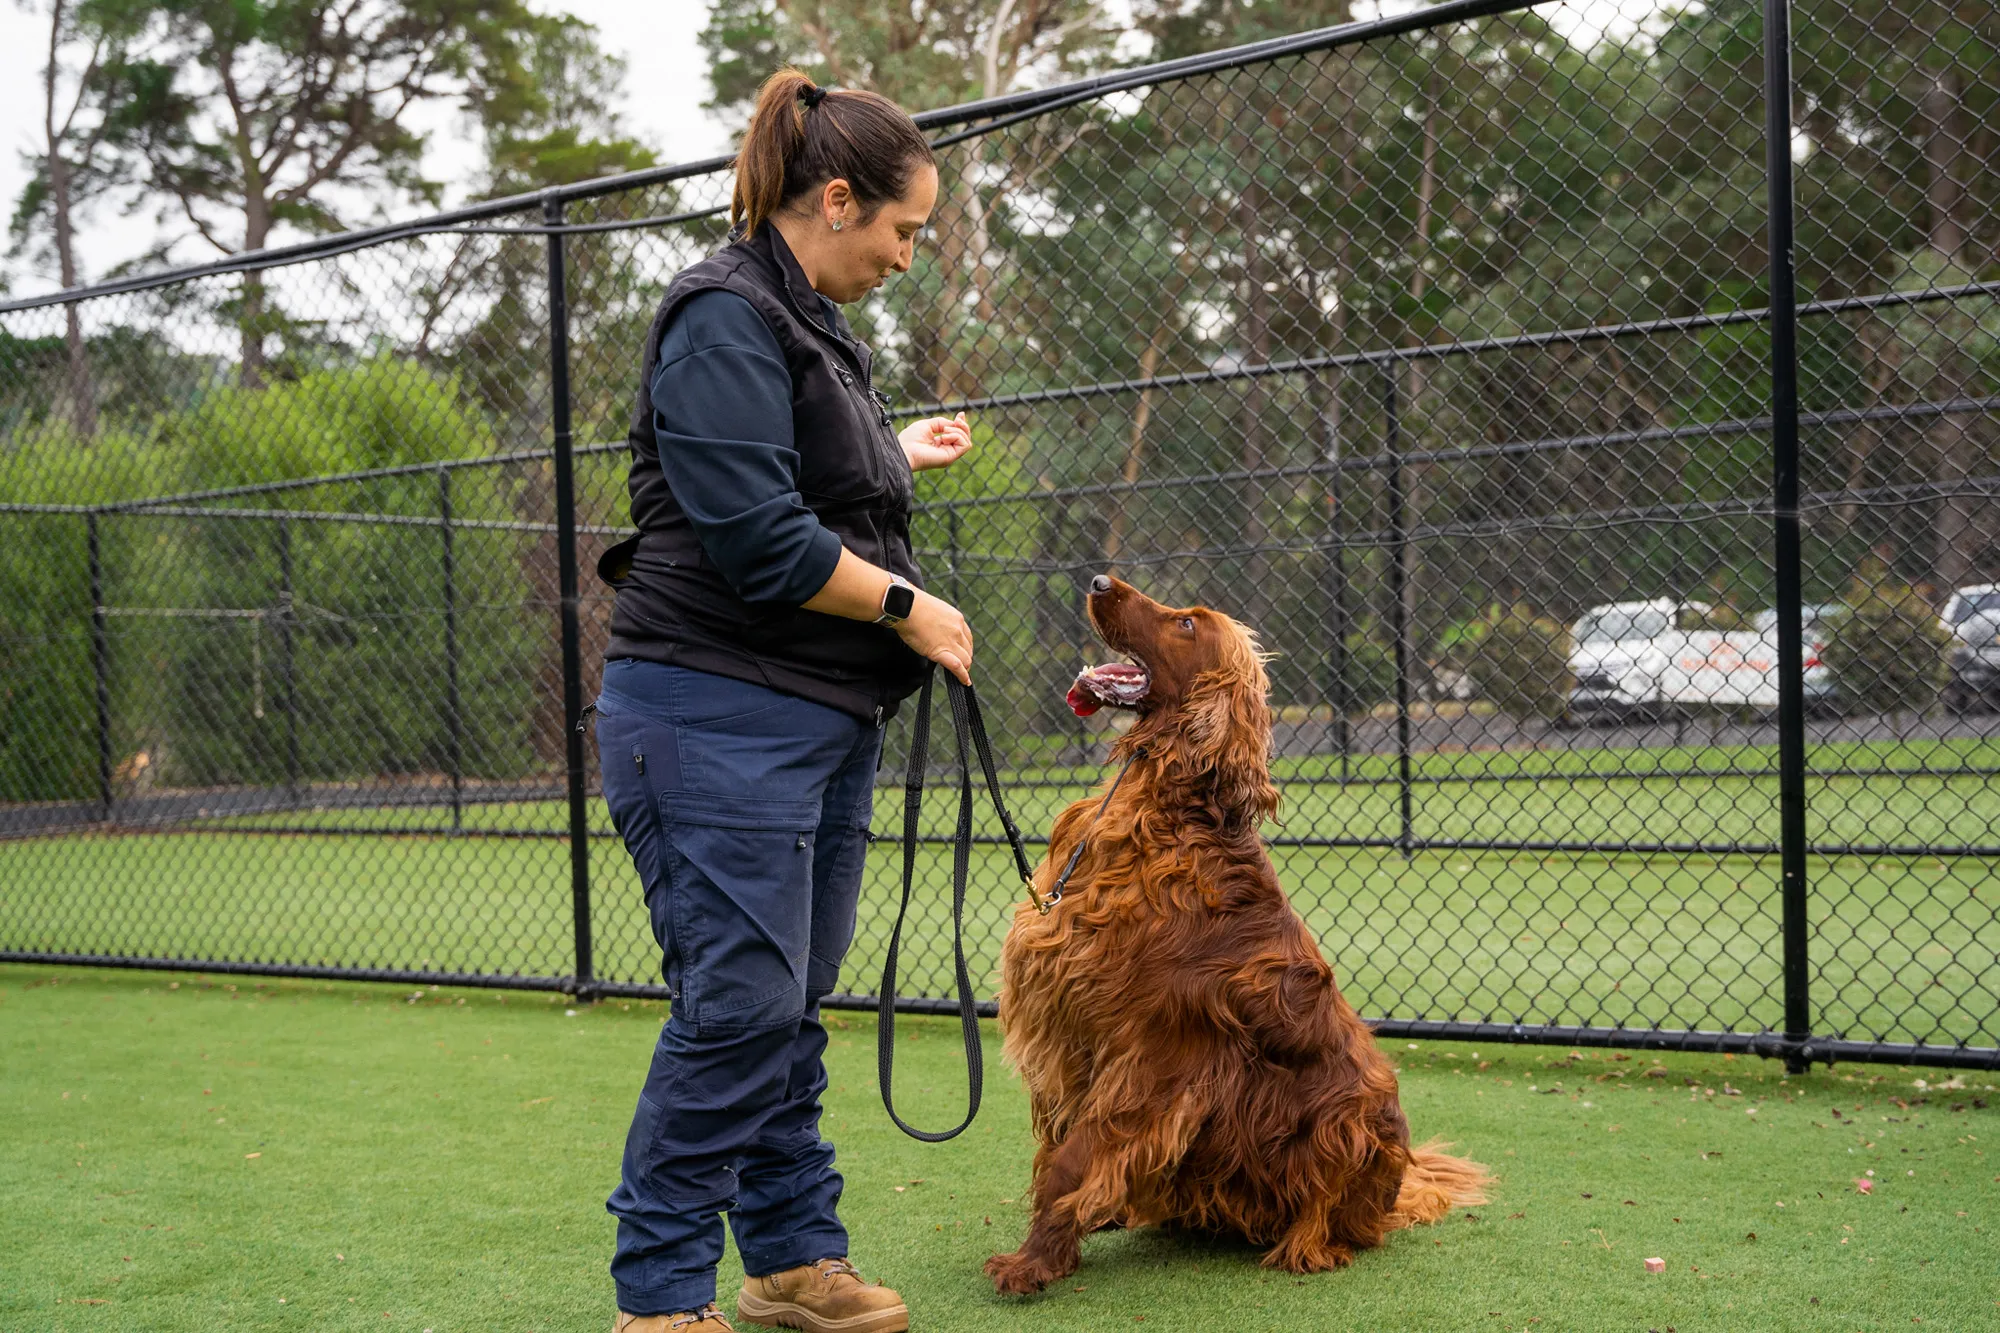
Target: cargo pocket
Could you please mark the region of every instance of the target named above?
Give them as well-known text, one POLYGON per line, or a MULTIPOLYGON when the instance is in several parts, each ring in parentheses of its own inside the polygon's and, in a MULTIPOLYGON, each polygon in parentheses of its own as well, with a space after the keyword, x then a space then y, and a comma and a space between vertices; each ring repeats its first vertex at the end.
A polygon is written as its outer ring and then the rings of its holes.
POLYGON ((624 709, 621 703, 608 693, 598 703, 597 732, 602 791, 614 823, 631 856, 642 886, 651 926, 662 951, 662 974, 671 996, 677 1003, 680 997, 681 952, 672 924, 673 887, 666 863, 665 833, 660 816, 656 776, 675 782, 678 770, 674 730, 624 709))
POLYGON ((812 912, 812 872, 818 802, 777 801, 666 791, 659 797, 669 871, 674 883, 672 928, 682 956, 681 1011, 699 1036, 756 1031, 798 1021, 804 1010, 812 912))
POLYGON ((872 812, 865 804, 840 825, 825 827, 825 840, 815 852, 821 863, 816 867, 807 991, 808 1000, 815 1003, 837 987, 844 959, 855 934, 858 902, 869 844, 868 815, 872 812))

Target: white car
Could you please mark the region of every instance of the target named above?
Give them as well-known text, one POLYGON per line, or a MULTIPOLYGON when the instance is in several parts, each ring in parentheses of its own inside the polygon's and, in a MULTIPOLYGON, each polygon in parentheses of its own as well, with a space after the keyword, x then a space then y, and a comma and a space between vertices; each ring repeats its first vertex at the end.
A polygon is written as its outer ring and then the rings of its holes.
POLYGON ((1983 584, 1960 587, 1948 600, 1941 617, 1952 638, 1950 649, 1950 676, 1943 702, 1956 713, 2000 708, 2000 584, 1983 584))
MULTIPOLYGON (((1831 636, 1831 622, 1846 609, 1842 603, 1806 604, 1802 607, 1803 650, 1803 702, 1808 711, 1825 714, 1838 711, 1837 689, 1830 670, 1824 663, 1822 655, 1831 636)), ((1778 614, 1775 608, 1757 612, 1753 620, 1754 629, 1775 642, 1778 614)))
POLYGON ((1598 715, 1656 718, 1677 710, 1701 706, 1775 708, 1778 702, 1776 642, 1768 635, 1745 631, 1688 630, 1677 627, 1691 618, 1705 620, 1713 611, 1706 603, 1663 599, 1592 606, 1573 626, 1570 668, 1574 682, 1569 713, 1580 719, 1598 715))

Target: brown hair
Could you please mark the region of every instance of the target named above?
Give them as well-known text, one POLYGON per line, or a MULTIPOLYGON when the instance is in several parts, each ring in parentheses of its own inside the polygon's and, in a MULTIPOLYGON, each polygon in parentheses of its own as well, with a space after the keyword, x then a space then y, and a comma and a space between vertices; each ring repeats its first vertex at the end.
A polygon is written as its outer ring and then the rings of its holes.
POLYGON ((868 91, 817 88, 805 73, 789 67, 772 75, 763 85, 737 157, 731 220, 748 237, 784 205, 835 178, 847 180, 868 221, 884 203, 903 196, 919 165, 936 165, 929 143, 909 115, 889 99, 868 91))

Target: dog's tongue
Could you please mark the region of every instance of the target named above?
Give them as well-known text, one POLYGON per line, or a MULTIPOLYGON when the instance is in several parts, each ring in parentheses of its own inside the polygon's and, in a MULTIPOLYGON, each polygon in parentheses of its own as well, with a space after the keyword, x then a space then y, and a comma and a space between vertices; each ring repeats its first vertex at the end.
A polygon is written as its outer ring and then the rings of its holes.
POLYGON ((1066 703, 1079 716, 1090 716, 1105 704, 1127 707, 1136 706, 1145 695, 1150 684, 1149 674, 1142 668, 1131 663, 1115 662, 1087 668, 1080 672, 1066 694, 1066 703))

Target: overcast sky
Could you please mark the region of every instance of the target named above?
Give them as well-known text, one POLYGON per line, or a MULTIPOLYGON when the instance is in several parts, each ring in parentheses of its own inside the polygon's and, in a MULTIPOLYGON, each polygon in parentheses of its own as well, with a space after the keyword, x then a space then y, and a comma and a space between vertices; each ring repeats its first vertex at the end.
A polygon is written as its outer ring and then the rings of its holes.
MULTIPOLYGON (((565 0, 537 7, 571 12, 599 27, 604 45, 629 60, 623 110, 629 130, 668 162, 697 159, 728 151, 728 129, 700 108, 710 94, 705 58, 696 39, 707 18, 708 0, 565 0)), ((21 9, 19 0, 0 0, 0 196, 8 217, 28 174, 21 155, 39 145, 48 32, 44 16, 21 9)), ((150 213, 129 219, 106 207, 86 219, 80 230, 80 249, 86 281, 146 248, 155 232, 150 213)), ((472 171, 477 148, 444 113, 430 120, 429 166, 434 176, 461 181, 472 171)), ((13 294, 24 295, 55 287, 53 278, 14 272, 13 294)), ((212 249, 189 245, 179 255, 190 263, 216 257, 212 249)))
MULTIPOLYGON (((710 0, 537 0, 548 12, 568 11, 598 26, 604 46, 628 59, 622 110, 630 133, 653 148, 663 162, 682 162, 716 155, 728 149, 729 128, 701 109, 711 92, 697 35, 705 24, 710 0)), ((0 0, 0 173, 0 201, 9 216, 27 175, 21 153, 37 148, 43 112, 42 83, 48 36, 45 17, 22 8, 22 0, 0 0)), ((86 283, 149 246, 156 233, 151 212, 127 218, 107 206, 81 221, 79 250, 86 283)), ((1570 0, 1543 10, 1562 29, 1587 38, 1607 28, 1628 30, 1663 0, 1570 0)), ((438 109, 418 124, 430 134, 426 163, 433 177, 457 183, 469 178, 477 166, 477 145, 450 113, 438 109)), ((53 275, 24 274, 8 266, 16 296, 54 288, 53 275)), ((1420 7, 1421 0, 1361 0, 1352 7, 1356 16, 1420 7)), ((206 245, 188 244, 175 254, 184 263, 218 257, 206 245)))

